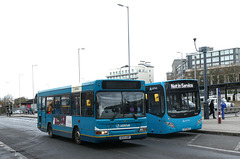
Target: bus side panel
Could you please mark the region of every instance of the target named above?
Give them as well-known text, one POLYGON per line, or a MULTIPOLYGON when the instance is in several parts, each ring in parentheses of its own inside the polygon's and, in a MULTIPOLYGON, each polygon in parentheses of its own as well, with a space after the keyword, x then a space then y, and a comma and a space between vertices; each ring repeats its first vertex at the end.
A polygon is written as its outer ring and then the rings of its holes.
POLYGON ((80 131, 81 136, 81 140, 89 142, 95 142, 95 119, 92 117, 83 117, 73 116, 73 126, 77 125, 80 131))
POLYGON ((147 113, 147 132, 150 134, 161 134, 165 133, 163 131, 163 125, 164 127, 163 123, 164 125, 162 118, 159 117, 151 114, 147 113))
POLYGON ((72 123, 72 116, 60 115, 47 115, 47 119, 52 125, 53 130, 53 134, 69 138, 72 138, 72 128, 73 130, 72 123))
POLYGON ((40 113, 39 121, 40 121, 42 122, 38 124, 42 124, 40 126, 41 129, 39 130, 46 132, 47 132, 47 128, 46 117, 46 111, 45 110, 41 110, 40 113))

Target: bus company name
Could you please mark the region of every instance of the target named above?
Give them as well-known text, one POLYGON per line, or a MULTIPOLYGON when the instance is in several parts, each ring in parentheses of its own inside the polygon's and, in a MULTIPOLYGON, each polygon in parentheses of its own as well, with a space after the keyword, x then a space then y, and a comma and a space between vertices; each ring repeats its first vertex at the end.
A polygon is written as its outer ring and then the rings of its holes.
POLYGON ((176 89, 189 88, 193 88, 193 84, 187 83, 188 84, 182 83, 180 84, 171 84, 171 89, 176 89))
POLYGON ((116 126, 117 128, 130 127, 130 124, 116 124, 116 126))

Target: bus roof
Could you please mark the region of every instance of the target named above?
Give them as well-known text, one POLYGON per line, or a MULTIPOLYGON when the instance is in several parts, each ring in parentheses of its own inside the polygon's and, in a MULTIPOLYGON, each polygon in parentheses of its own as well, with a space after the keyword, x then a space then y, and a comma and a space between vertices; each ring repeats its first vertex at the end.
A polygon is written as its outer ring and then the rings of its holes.
POLYGON ((98 80, 82 83, 82 85, 78 84, 79 85, 70 85, 62 87, 60 87, 44 90, 38 91, 38 96, 46 96, 51 95, 64 94, 71 93, 72 88, 77 87, 82 87, 81 90, 84 91, 89 90, 93 90, 93 89, 96 84, 100 84, 103 81, 138 81, 145 82, 142 80, 138 80, 122 79, 100 79, 102 80, 98 80))
POLYGON ((161 84, 170 82, 183 81, 197 81, 195 82, 199 81, 195 79, 178 79, 174 80, 170 80, 157 82, 151 83, 146 84, 146 86, 158 85, 161 84))

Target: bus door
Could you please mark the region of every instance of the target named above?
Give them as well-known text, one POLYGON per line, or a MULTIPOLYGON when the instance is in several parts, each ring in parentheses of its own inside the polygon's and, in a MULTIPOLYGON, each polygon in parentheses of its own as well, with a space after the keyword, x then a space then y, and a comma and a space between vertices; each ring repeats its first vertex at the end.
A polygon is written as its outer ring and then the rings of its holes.
POLYGON ((147 112, 148 133, 162 133, 162 122, 163 124, 162 117, 164 116, 165 110, 165 106, 164 101, 165 103, 164 96, 163 88, 159 86, 156 86, 152 88, 155 88, 156 90, 155 91, 151 91, 151 88, 149 91, 147 95, 147 110, 148 114, 147 112))
POLYGON ((41 122, 41 127, 45 127, 46 129, 46 97, 42 97, 42 103, 41 112, 40 116, 41 114, 41 120, 40 118, 41 122))

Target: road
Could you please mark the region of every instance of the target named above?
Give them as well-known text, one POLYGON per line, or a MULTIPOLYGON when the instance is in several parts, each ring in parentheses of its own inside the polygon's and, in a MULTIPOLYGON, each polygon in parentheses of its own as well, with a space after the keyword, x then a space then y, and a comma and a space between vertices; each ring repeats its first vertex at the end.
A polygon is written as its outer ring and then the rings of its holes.
POLYGON ((70 139, 61 137, 49 138, 47 133, 43 133, 36 128, 37 120, 34 118, 28 118, 0 116, 0 141, 7 145, 29 159, 40 159, 49 158, 56 159, 75 158, 108 159, 112 158, 117 159, 157 159, 155 158, 168 159, 175 158, 182 159, 191 158, 198 159, 202 158, 215 159, 220 159, 233 158, 239 159, 240 153, 240 138, 236 136, 228 136, 208 134, 196 133, 188 132, 162 136, 151 136, 143 140, 131 140, 120 143, 109 143, 99 144, 85 143, 82 145, 77 145, 70 139))

